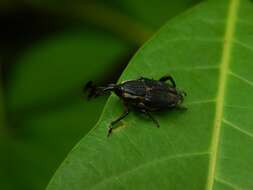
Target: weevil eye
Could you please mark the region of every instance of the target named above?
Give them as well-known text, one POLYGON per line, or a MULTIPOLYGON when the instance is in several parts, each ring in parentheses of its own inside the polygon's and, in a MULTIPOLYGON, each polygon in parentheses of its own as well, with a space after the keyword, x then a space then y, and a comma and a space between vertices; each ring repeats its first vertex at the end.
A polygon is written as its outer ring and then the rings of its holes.
POLYGON ((118 85, 117 84, 114 88, 114 92, 119 96, 122 96, 123 92, 123 90, 124 90, 122 86, 118 85))
POLYGON ((123 90, 123 87, 119 85, 117 87, 116 85, 116 90, 120 92, 124 91, 123 90))

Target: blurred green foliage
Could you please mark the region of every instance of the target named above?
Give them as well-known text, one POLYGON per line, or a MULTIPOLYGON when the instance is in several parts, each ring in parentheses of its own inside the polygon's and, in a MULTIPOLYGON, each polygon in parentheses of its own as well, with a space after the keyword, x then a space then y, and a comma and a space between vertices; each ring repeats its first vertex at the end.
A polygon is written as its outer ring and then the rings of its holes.
POLYGON ((65 33, 52 39, 45 41, 38 46, 29 48, 17 62, 9 75, 7 95, 7 104, 10 128, 12 137, 11 142, 11 170, 11 178, 17 179, 14 185, 17 187, 21 186, 28 190, 32 184, 32 189, 37 189, 41 186, 45 185, 54 171, 56 166, 60 163, 66 154, 72 147, 95 123, 100 114, 106 99, 105 97, 88 102, 82 93, 82 89, 84 85, 88 80, 93 79, 100 81, 110 73, 106 73, 108 68, 113 69, 118 58, 127 50, 127 46, 109 36, 86 31, 76 33, 73 30, 71 34, 65 33), (34 176, 34 171, 39 171, 39 176, 35 175, 36 179, 34 183, 29 182, 34 176), (22 175, 23 171, 26 171, 26 175, 22 175))
POLYGON ((2 43, 0 75, 0 145, 1 151, 0 168, 0 188, 5 190, 14 189, 25 190, 44 189, 54 172, 70 150, 92 127, 97 121, 107 98, 103 97, 91 101, 87 101, 82 91, 84 85, 89 79, 101 84, 109 82, 116 82, 127 63, 133 52, 169 19, 196 4, 199 0, 162 1, 136 1, 130 0, 116 1, 112 0, 108 1, 101 0, 95 1, 75 1, 71 3, 67 1, 30 1, 24 3, 16 1, 4 1, 0 3, 1 19, 3 23, 1 39, 2 43))

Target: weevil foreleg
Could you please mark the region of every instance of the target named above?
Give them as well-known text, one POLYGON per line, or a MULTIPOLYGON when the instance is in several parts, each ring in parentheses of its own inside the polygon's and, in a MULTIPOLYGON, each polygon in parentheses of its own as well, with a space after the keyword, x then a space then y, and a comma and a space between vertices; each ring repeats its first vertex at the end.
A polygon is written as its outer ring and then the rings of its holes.
POLYGON ((164 76, 159 79, 159 81, 164 82, 168 81, 169 80, 171 82, 173 87, 176 87, 176 84, 172 76, 168 75, 166 75, 164 76))
POLYGON ((120 116, 120 117, 110 123, 110 126, 108 130, 108 136, 107 134, 108 138, 111 134, 114 128, 113 126, 124 118, 129 114, 129 108, 127 104, 125 102, 124 104, 124 111, 120 116))

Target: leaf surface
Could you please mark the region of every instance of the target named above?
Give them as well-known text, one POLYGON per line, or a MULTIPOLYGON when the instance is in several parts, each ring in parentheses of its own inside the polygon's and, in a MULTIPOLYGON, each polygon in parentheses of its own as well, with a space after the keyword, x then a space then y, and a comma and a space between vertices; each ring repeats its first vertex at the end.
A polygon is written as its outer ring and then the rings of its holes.
POLYGON ((205 2, 170 22, 151 40, 142 47, 132 60, 120 80, 135 79, 141 76, 157 78, 169 73, 176 79, 178 88, 185 90, 188 94, 184 103, 188 108, 187 112, 175 111, 154 114, 161 126, 158 130, 153 123, 138 113, 133 113, 121 122, 110 139, 106 137, 108 124, 122 113, 123 108, 118 98, 113 94, 108 101, 100 120, 92 131, 77 144, 57 171, 48 186, 48 190, 83 189, 164 189, 182 190, 186 188, 190 190, 211 189, 219 190, 232 189, 253 189, 253 139, 252 116, 253 77, 252 73, 253 47, 252 29, 253 7, 252 2, 245 0, 231 0, 205 2))
POLYGON ((129 15, 135 18, 151 28, 156 29, 162 26, 167 20, 172 18, 182 12, 190 8, 194 5, 200 2, 202 0, 182 0, 172 1, 154 0, 144 1, 146 0, 141 0, 137 1, 133 0, 123 0, 119 2, 118 3, 123 6, 125 10, 129 13, 129 15))

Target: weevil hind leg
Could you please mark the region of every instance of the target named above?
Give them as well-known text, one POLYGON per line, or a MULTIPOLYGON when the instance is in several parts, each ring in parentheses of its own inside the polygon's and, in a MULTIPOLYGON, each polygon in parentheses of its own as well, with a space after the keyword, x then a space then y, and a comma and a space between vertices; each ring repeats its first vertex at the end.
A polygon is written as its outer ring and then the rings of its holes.
POLYGON ((180 105, 179 105, 175 107, 176 110, 185 111, 189 110, 188 109, 187 107, 180 105))
POLYGON ((161 82, 165 82, 169 80, 172 84, 173 87, 176 87, 176 84, 172 76, 168 75, 166 75, 162 77, 158 80, 161 82))
POLYGON ((152 121, 156 126, 158 129, 160 126, 160 125, 158 121, 155 117, 153 117, 151 113, 145 110, 141 110, 141 112, 145 114, 147 117, 148 115, 148 118, 152 120, 152 121))
POLYGON ((148 112, 146 113, 149 118, 154 122, 157 128, 161 127, 160 126, 160 125, 158 121, 155 117, 153 117, 151 113, 148 112))
POLYGON ((116 124, 127 116, 129 113, 130 112, 129 109, 128 105, 125 103, 124 104, 124 112, 115 120, 110 123, 110 127, 109 127, 107 136, 109 137, 112 133, 113 131, 113 129, 115 129, 114 125, 116 124))
POLYGON ((149 78, 145 77, 142 76, 137 79, 138 80, 142 81, 145 80, 149 80, 147 79, 149 78))

